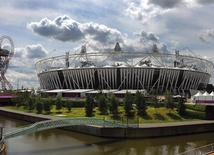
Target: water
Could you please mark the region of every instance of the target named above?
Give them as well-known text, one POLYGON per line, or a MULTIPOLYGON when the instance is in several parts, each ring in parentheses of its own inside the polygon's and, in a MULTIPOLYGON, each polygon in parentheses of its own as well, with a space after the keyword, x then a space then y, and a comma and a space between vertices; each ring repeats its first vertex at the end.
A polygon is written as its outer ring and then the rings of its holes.
MULTIPOLYGON (((109 139, 97 137, 81 134, 74 132, 56 129, 52 129, 32 134, 20 136, 15 138, 8 139, 6 142, 7 150, 7 155, 172 155, 203 146, 214 142, 214 132, 208 133, 190 135, 159 138, 143 139, 109 139)), ((0 122, 4 127, 4 133, 14 130, 18 128, 29 124, 30 123, 6 117, 0 116, 0 122)))

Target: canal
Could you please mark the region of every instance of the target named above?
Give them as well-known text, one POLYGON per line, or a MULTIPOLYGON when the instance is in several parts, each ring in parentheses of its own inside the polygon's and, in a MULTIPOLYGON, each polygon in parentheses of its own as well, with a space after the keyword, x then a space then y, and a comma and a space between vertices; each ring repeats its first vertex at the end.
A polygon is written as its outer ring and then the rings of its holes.
MULTIPOLYGON (((7 155, 172 155, 203 146, 214 142, 214 132, 208 133, 190 135, 159 138, 143 139, 109 139, 97 137, 81 134, 74 132, 57 129, 53 129, 49 130, 43 131, 37 133, 26 135, 20 136, 15 138, 7 139, 6 144, 7 155)), ((14 130, 29 124, 30 123, 6 117, 0 115, 0 122, 4 127, 4 133, 14 130)))

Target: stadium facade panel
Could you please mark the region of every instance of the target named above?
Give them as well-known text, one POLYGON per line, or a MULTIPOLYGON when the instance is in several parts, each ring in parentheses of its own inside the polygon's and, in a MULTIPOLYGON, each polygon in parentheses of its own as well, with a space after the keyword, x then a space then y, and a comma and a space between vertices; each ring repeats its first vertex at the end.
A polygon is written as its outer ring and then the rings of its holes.
POLYGON ((117 43, 113 52, 97 52, 87 53, 84 45, 79 54, 72 54, 66 53, 66 55, 44 59, 37 62, 36 65, 37 72, 40 83, 41 89, 46 89, 50 90, 57 89, 116 89, 120 90, 125 89, 133 89, 146 90, 149 94, 152 90, 156 90, 157 93, 162 94, 167 90, 179 95, 186 90, 192 89, 197 90, 205 88, 209 81, 213 67, 213 63, 205 59, 190 55, 181 55, 177 50, 175 54, 158 52, 154 44, 151 52, 123 52, 117 43))

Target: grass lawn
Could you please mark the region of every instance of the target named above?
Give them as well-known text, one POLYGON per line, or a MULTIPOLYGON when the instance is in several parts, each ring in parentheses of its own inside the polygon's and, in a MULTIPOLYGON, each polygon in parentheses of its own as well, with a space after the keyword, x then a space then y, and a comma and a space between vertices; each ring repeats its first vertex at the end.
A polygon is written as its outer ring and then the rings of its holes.
MULTIPOLYGON (((142 117, 137 115, 137 112, 135 112, 134 116, 130 118, 129 117, 129 121, 135 122, 139 121, 139 123, 156 123, 173 122, 188 121, 199 120, 197 119, 192 119, 198 117, 192 117, 194 118, 188 117, 181 117, 177 112, 175 108, 174 110, 170 109, 171 110, 164 108, 166 107, 161 107, 156 109, 153 107, 148 106, 147 111, 147 115, 142 117)), ((70 112, 65 108, 64 107, 60 110, 59 111, 55 109, 55 106, 53 106, 51 111, 50 114, 46 114, 43 110, 43 114, 45 115, 49 115, 56 116, 60 118, 80 117, 85 117, 85 109, 84 107, 80 108, 72 108, 70 112)), ((113 115, 109 113, 110 114, 103 115, 99 112, 98 108, 95 108, 94 111, 94 116, 92 117, 99 118, 104 118, 107 120, 114 118, 114 119, 121 120, 127 120, 123 107, 124 106, 119 106, 119 112, 117 116, 118 117, 113 117, 113 115)), ((24 108, 23 106, 18 107, 14 106, 8 106, 5 108, 16 110, 25 112, 30 113, 37 113, 37 111, 36 110, 29 112, 29 110, 24 108)), ((200 114, 199 113, 192 110, 187 109, 188 115, 191 116, 199 115, 203 118, 204 112, 200 112, 200 114)))

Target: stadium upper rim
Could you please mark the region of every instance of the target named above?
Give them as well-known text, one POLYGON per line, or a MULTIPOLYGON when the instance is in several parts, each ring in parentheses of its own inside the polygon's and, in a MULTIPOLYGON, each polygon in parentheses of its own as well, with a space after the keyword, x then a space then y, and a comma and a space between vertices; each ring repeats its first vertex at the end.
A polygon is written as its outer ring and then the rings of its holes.
POLYGON ((145 50, 146 52, 141 51, 137 52, 126 52, 122 51, 119 43, 117 42, 112 52, 87 52, 87 45, 89 44, 82 45, 79 54, 70 54, 67 51, 66 54, 61 56, 51 57, 40 60, 35 64, 36 66, 37 74, 58 70, 72 69, 91 68, 99 68, 126 67, 131 68, 135 67, 152 68, 159 68, 187 70, 205 73, 211 75, 213 68, 213 62, 204 58, 195 55, 192 51, 187 48, 189 54, 180 54, 179 50, 174 53, 168 53, 160 52, 156 44, 153 44, 149 49, 145 50))

